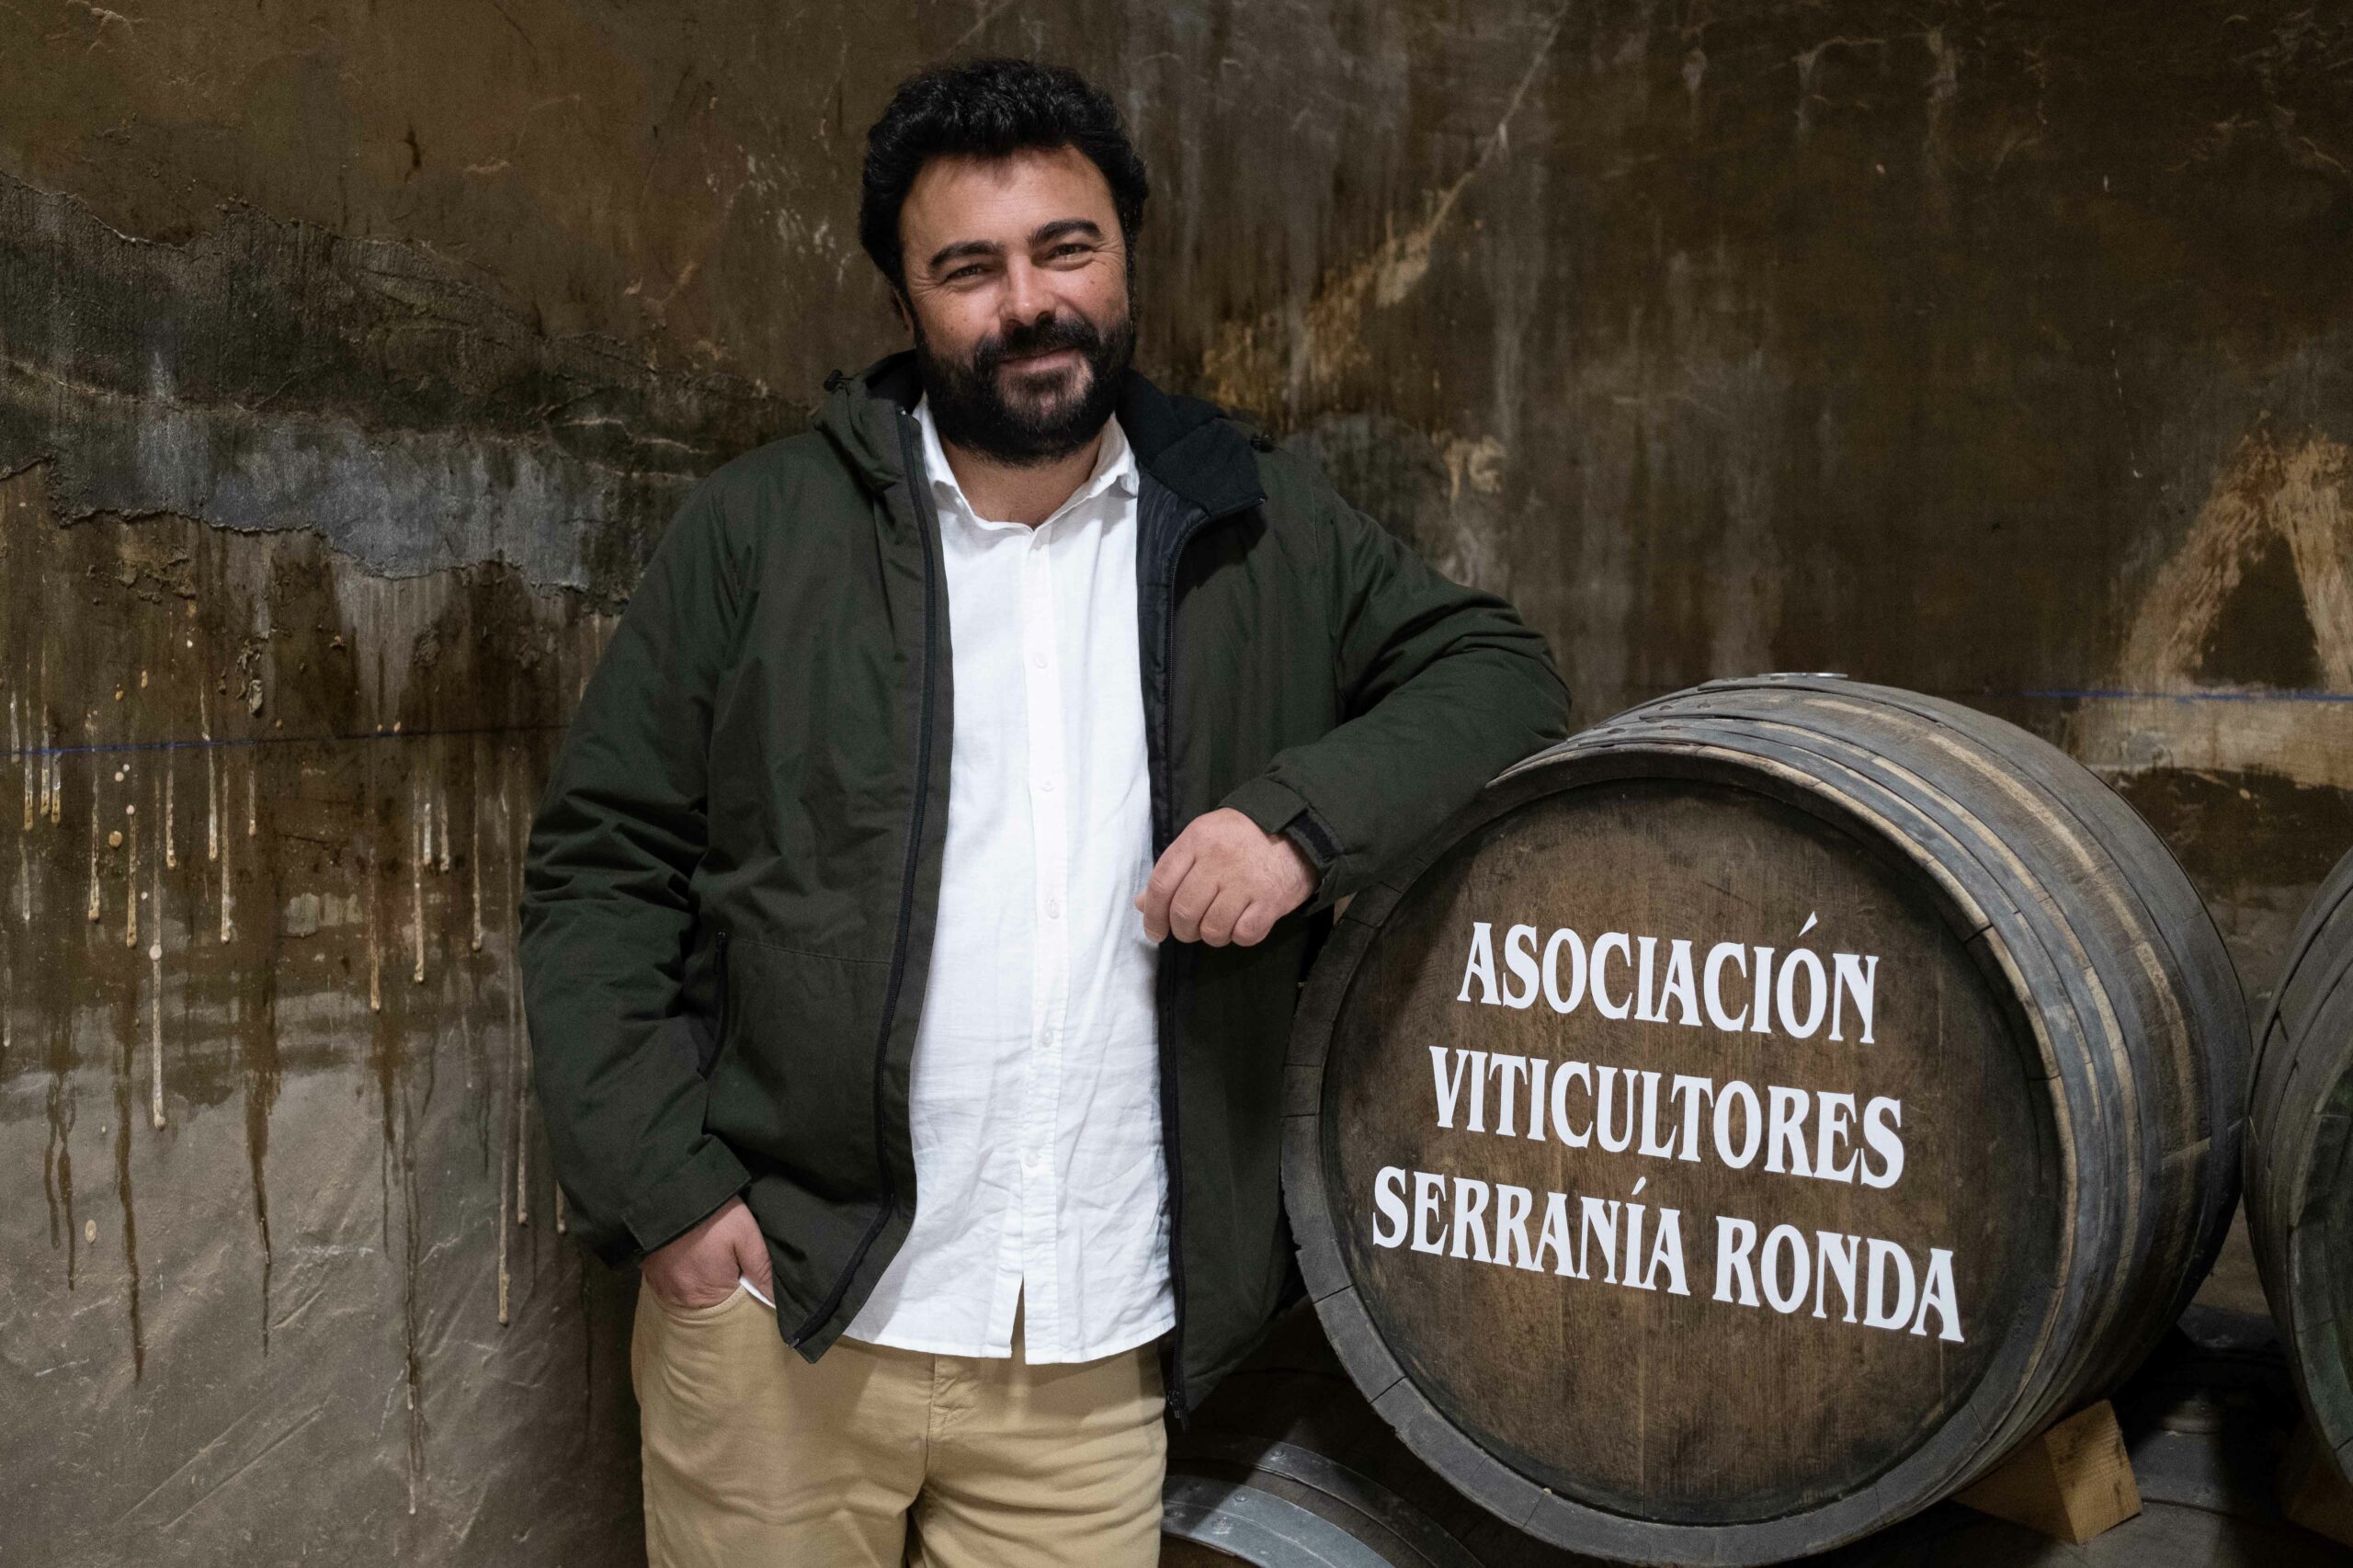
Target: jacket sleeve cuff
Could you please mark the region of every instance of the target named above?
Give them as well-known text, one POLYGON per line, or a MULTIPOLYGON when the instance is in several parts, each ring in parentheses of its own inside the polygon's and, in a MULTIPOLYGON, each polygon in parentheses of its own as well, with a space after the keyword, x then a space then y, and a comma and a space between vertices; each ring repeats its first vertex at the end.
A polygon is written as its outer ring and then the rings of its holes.
POLYGON ((718 1210, 750 1183, 749 1173, 727 1145, 718 1138, 707 1135, 684 1164, 630 1203, 623 1218, 641 1256, 670 1243, 718 1210))
POLYGON ((1308 809, 1305 801, 1298 793, 1269 777, 1261 776, 1245 782, 1223 800, 1222 806, 1242 812, 1265 833, 1281 834, 1308 809))
POLYGON ((1319 891, 1328 883, 1331 869, 1342 855, 1342 847, 1324 822, 1297 791, 1263 775, 1242 785, 1224 798, 1223 806, 1240 811, 1265 832, 1282 835, 1301 851, 1318 878, 1319 891))

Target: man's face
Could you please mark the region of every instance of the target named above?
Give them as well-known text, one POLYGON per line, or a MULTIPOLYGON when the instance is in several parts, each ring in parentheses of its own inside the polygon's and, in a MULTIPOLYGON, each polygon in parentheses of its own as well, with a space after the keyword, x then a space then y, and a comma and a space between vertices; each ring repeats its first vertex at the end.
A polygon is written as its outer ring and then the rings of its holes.
POLYGON ((900 221, 907 310, 926 392, 944 439, 1008 464, 1030 466, 1064 458, 1094 438, 1113 409, 1134 342, 1125 245, 1108 184, 1094 163, 1074 148, 1024 151, 1002 159, 936 157, 922 167, 903 207, 900 221))

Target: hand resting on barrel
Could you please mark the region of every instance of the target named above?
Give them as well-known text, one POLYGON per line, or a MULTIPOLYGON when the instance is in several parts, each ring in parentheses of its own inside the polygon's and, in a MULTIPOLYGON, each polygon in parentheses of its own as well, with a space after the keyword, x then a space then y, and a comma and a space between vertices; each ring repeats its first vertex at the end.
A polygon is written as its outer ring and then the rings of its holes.
POLYGON ((1245 813, 1222 807, 1193 820, 1160 857, 1142 892, 1134 901, 1149 939, 1156 943, 1172 935, 1181 941, 1200 941, 1211 946, 1252 946, 1265 937, 1277 920, 1299 907, 1313 891, 1317 879, 1302 853, 1286 837, 1263 831, 1245 813))
POLYGON ((689 1309, 715 1306, 726 1301, 737 1289, 739 1278, 748 1278, 766 1297, 774 1298, 771 1266, 764 1238, 743 1199, 735 1197, 680 1237, 648 1254, 640 1263, 641 1271, 655 1296, 677 1308, 689 1309))

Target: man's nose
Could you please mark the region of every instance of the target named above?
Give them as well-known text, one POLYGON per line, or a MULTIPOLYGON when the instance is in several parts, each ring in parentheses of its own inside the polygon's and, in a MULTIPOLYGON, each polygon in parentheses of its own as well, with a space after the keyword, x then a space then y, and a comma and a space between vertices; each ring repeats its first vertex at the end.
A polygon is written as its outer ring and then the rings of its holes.
POLYGON ((1054 312, 1055 301, 1043 272, 1022 258, 1016 258, 1008 269, 1003 312, 1007 324, 1033 325, 1054 312))

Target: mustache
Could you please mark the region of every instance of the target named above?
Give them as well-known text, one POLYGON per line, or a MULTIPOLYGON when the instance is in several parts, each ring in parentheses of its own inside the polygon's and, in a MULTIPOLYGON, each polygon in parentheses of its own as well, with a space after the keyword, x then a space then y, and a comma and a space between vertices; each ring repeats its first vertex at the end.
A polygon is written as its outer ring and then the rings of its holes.
POLYGON ((985 337, 975 346, 972 358, 973 371, 991 378, 1006 360, 1063 349, 1074 349, 1090 358, 1102 347, 1102 335, 1083 317, 1058 314, 1031 323, 1018 324, 985 337))

